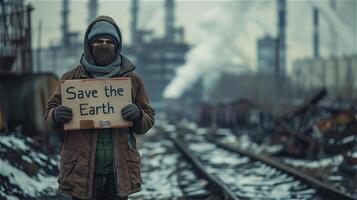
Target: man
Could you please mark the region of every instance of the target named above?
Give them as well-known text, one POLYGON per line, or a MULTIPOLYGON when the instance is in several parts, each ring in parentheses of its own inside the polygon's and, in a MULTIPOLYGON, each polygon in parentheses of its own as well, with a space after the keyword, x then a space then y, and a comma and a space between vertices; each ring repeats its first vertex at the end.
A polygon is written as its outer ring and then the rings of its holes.
MULTIPOLYGON (((127 199, 127 195, 140 191, 142 181, 140 171, 140 155, 137 149, 136 143, 135 134, 144 134, 153 126, 155 112, 149 104, 148 97, 142 80, 134 71, 135 67, 127 58, 120 54, 122 46, 122 38, 120 30, 112 18, 105 16, 99 16, 88 26, 84 40, 84 52, 81 59, 81 64, 74 69, 66 73, 62 76, 61 80, 79 79, 102 78, 121 77, 123 76, 131 78, 133 103, 126 106, 121 110, 122 117, 128 121, 132 121, 134 125, 129 128, 105 129, 88 129, 68 131, 64 131, 64 141, 62 146, 60 168, 58 179, 59 187, 59 191, 72 196, 72 199, 96 199, 100 200, 119 199, 127 199)), ((61 99, 60 86, 58 86, 55 92, 50 98, 45 116, 45 122, 49 129, 55 131, 63 131, 63 124, 72 119, 72 109, 61 105, 61 99)))

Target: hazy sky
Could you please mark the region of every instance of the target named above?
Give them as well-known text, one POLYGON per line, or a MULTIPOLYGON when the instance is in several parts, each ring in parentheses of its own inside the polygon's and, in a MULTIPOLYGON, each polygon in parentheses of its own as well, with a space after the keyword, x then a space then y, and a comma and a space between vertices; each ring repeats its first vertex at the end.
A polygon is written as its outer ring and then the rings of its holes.
MULTIPOLYGON (((33 20, 34 45, 37 46, 37 37, 36 37, 39 20, 42 20, 43 31, 42 33, 43 37, 42 42, 43 46, 47 46, 49 43, 57 41, 61 36, 60 28, 61 24, 61 18, 60 14, 62 9, 62 2, 59 0, 27 0, 36 8, 32 14, 33 20)), ((184 24, 186 31, 187 41, 192 43, 192 34, 194 32, 203 10, 207 10, 223 3, 223 4, 232 3, 232 1, 180 1, 176 3, 176 25, 180 26, 184 24)), ((98 13, 100 15, 109 15, 117 22, 121 29, 124 37, 124 42, 130 40, 130 22, 131 18, 130 7, 130 0, 101 0, 100 3, 98 13)), ((144 1, 140 1, 139 13, 139 26, 142 28, 147 28, 154 29, 158 36, 163 34, 164 12, 164 0, 146 0, 144 1)), ((75 31, 84 32, 87 26, 87 1, 83 0, 70 0, 70 30, 75 31)))
MULTIPOLYGON (((276 0, 270 0, 263 1, 215 0, 206 1, 200 0, 193 1, 185 0, 178 0, 176 4, 175 17, 176 15, 176 25, 185 27, 186 41, 191 44, 210 43, 209 37, 218 39, 222 38, 223 44, 218 48, 226 48, 225 44, 230 45, 235 45, 231 53, 239 54, 235 62, 248 64, 250 68, 254 69, 256 65, 256 40, 267 34, 276 36, 276 0), (209 30, 206 40, 202 40, 202 33, 209 30)), ((339 16, 337 17, 330 13, 328 1, 324 0, 296 0, 287 2, 287 46, 288 72, 290 71, 292 61, 298 58, 312 57, 312 7, 319 6, 323 12, 320 19, 321 56, 327 56, 331 54, 331 33, 330 28, 334 27, 339 33, 339 55, 357 53, 357 21, 357 0, 337 0, 339 16)), ((33 47, 37 48, 37 29, 39 20, 42 20, 43 31, 42 36, 42 46, 47 46, 51 43, 57 43, 62 35, 60 31, 62 3, 60 0, 27 0, 34 6, 33 19, 33 47)), ((163 35, 164 13, 164 0, 141 0, 139 6, 139 28, 154 29, 155 35, 163 35)), ((98 14, 108 15, 114 18, 122 30, 124 40, 124 44, 130 42, 130 35, 129 28, 131 16, 130 11, 130 0, 101 0, 98 14)), ((70 0, 70 30, 83 33, 87 26, 87 0, 70 0)))

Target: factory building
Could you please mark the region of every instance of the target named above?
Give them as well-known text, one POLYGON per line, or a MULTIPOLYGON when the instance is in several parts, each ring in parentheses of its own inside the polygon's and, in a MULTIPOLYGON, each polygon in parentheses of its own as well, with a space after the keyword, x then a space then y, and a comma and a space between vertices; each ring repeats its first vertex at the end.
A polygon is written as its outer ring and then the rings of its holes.
POLYGON ((175 2, 172 0, 166 0, 164 4, 165 12, 165 18, 164 22, 165 28, 165 35, 160 38, 155 37, 152 30, 142 30, 137 27, 139 6, 137 0, 132 0, 132 11, 131 32, 132 44, 129 48, 125 49, 124 48, 125 54, 129 54, 133 61, 138 66, 137 71, 143 78, 151 101, 159 108, 163 100, 163 94, 164 90, 174 77, 176 69, 185 63, 185 56, 189 49, 189 45, 184 42, 184 28, 175 26, 175 17, 174 13, 175 7, 175 2))
POLYGON ((330 95, 342 97, 347 98, 357 98, 357 70, 355 66, 357 66, 357 55, 352 55, 350 56, 337 57, 323 58, 307 58, 298 60, 293 63, 294 72, 293 70, 294 77, 292 76, 294 84, 299 89, 308 91, 324 87, 326 87, 330 95))
POLYGON ((276 46, 277 44, 276 39, 268 35, 267 35, 262 38, 258 39, 257 44, 257 57, 258 71, 259 73, 268 74, 275 74, 276 71, 277 73, 276 63, 277 65, 276 58, 277 58, 276 53, 277 48, 276 46))
POLYGON ((324 87, 328 90, 330 96, 346 98, 352 99, 357 97, 357 82, 356 78, 357 68, 357 51, 352 51, 347 48, 342 49, 340 44, 347 46, 346 42, 353 44, 356 40, 356 31, 352 31, 344 35, 339 35, 335 26, 336 21, 343 25, 349 30, 356 30, 357 25, 356 21, 350 19, 355 18, 355 12, 351 12, 351 10, 356 9, 357 3, 353 2, 338 3, 336 0, 330 0, 331 16, 328 16, 320 14, 320 10, 315 7, 313 9, 313 34, 312 53, 311 57, 299 59, 293 62, 293 71, 292 76, 296 91, 302 92, 309 91, 324 87), (330 37, 328 42, 330 43, 329 53, 329 57, 321 55, 320 48, 321 44, 320 17, 329 23, 330 29, 328 34, 330 37))
MULTIPOLYGON (((131 42, 130 46, 124 45, 123 50, 123 54, 129 57, 138 68, 135 71, 143 77, 151 102, 160 104, 163 99, 163 92, 166 87, 174 77, 176 69, 185 63, 185 56, 189 49, 189 45, 184 42, 184 28, 175 26, 175 4, 174 0, 166 0, 163 5, 165 11, 164 26, 165 33, 163 37, 156 37, 153 30, 143 30, 138 27, 139 4, 139 0, 131 0, 131 22, 130 26, 131 34, 131 42)), ((52 71, 59 76, 75 66, 79 63, 79 59, 83 51, 83 45, 79 32, 74 32, 69 29, 69 19, 70 11, 69 0, 62 0, 61 19, 62 17, 61 29, 62 35, 60 43, 51 45, 48 49, 41 49, 36 52, 41 53, 40 59, 35 60, 36 66, 43 66, 43 71, 52 71)), ((88 0, 88 22, 94 19, 97 14, 99 4, 97 0, 88 0)))

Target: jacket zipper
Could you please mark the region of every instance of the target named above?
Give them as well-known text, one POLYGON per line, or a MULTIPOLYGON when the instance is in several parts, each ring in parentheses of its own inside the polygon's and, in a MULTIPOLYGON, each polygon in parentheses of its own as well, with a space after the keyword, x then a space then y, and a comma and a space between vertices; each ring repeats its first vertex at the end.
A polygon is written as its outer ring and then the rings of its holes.
POLYGON ((116 133, 112 130, 112 136, 113 146, 114 144, 113 149, 113 162, 114 178, 115 188, 116 194, 119 194, 118 189, 118 182, 117 177, 118 179, 117 172, 118 174, 117 170, 116 165, 117 167, 116 152, 115 148, 117 147, 116 138, 114 134, 116 133))
MULTIPOLYGON (((115 132, 112 128, 112 133, 113 143, 114 147, 113 148, 113 162, 114 174, 115 180, 114 178, 115 188, 116 194, 119 195, 118 187, 119 185, 118 180, 120 183, 119 178, 119 171, 121 170, 117 170, 117 165, 119 166, 119 162, 117 163, 116 157, 117 152, 114 150, 117 146, 117 138, 115 132)), ((133 69, 129 70, 117 75, 118 76, 123 76, 127 73, 128 73, 134 70, 136 68, 134 67, 133 69)), ((119 159, 117 160, 119 161, 119 159)))
POLYGON ((90 175, 89 175, 91 178, 91 183, 87 185, 89 186, 88 191, 89 189, 88 197, 90 198, 92 197, 92 193, 93 193, 92 189, 94 178, 94 171, 95 153, 97 137, 97 134, 93 134, 93 138, 94 136, 92 143, 94 151, 94 154, 92 149, 90 157, 92 166, 93 166, 92 171, 91 170, 89 171, 90 175))

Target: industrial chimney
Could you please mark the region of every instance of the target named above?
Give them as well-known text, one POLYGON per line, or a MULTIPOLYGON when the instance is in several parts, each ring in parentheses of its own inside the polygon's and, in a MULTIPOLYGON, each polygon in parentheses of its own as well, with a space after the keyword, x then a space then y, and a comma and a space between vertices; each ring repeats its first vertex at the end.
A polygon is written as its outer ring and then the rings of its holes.
POLYGON ((70 39, 69 26, 68 22, 69 10, 69 1, 67 0, 63 0, 62 3, 62 10, 61 14, 62 18, 62 23, 61 27, 62 33, 62 45, 67 46, 71 45, 70 44, 70 39))
MULTIPOLYGON (((338 36, 336 30, 334 28, 332 23, 330 23, 330 42, 331 40, 330 55, 333 56, 337 56, 338 52, 338 44, 337 46, 338 36)), ((330 0, 330 6, 332 9, 332 10, 336 12, 337 11, 336 0, 330 0)))
POLYGON ((132 0, 131 13, 132 13, 131 30, 131 44, 134 45, 137 40, 137 36, 138 20, 138 9, 139 11, 138 4, 138 0, 132 0))
POLYGON ((278 46, 277 57, 277 75, 281 76, 285 76, 286 60, 286 30, 285 32, 286 26, 286 0, 277 0, 278 2, 278 36, 277 41, 278 43, 277 48, 278 46))
POLYGON ((175 31, 175 27, 174 8, 175 10, 174 0, 165 0, 165 38, 167 42, 173 42, 174 40, 175 31))
POLYGON ((89 0, 88 5, 88 24, 89 24, 97 17, 98 9, 98 1, 96 0, 89 0))
POLYGON ((317 8, 315 6, 313 9, 313 48, 314 58, 318 58, 320 56, 319 53, 319 12, 317 8))

